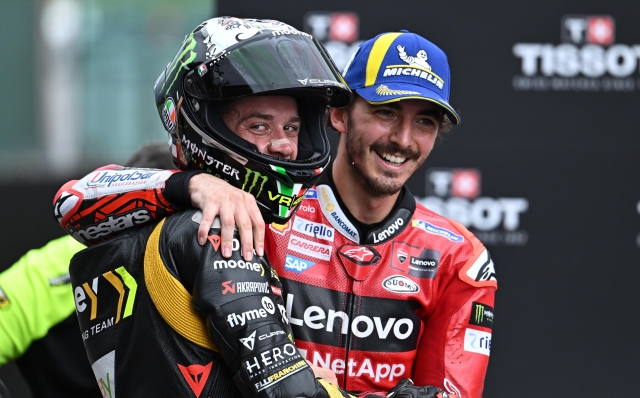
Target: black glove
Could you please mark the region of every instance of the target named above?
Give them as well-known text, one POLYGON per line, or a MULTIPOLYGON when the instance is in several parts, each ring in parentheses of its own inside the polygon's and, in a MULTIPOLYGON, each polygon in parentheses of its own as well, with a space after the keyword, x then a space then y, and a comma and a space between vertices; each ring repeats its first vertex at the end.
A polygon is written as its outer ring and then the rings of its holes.
POLYGON ((231 258, 225 259, 212 247, 208 247, 199 269, 194 288, 193 306, 205 315, 209 333, 231 372, 235 383, 245 398, 306 397, 320 398, 329 397, 327 391, 315 378, 312 370, 295 347, 282 295, 282 286, 276 273, 265 258, 256 257, 251 261, 243 261, 239 251, 234 251, 231 258))
POLYGON ((411 379, 406 378, 400 380, 389 392, 386 398, 449 398, 448 393, 437 387, 433 386, 415 386, 411 379), (439 392, 441 396, 437 396, 439 392))

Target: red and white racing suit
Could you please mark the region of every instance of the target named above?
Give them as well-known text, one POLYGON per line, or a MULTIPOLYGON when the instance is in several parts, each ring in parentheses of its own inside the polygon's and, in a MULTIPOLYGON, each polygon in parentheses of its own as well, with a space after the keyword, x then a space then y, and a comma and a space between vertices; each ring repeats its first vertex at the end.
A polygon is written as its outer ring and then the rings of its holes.
MULTIPOLYGON (((402 378, 411 377, 416 385, 435 385, 465 398, 481 397, 490 352, 494 299, 497 284, 493 263, 485 247, 466 228, 419 205, 407 189, 403 189, 392 211, 382 222, 372 225, 360 224, 348 211, 340 199, 333 183, 329 167, 314 189, 308 191, 296 215, 285 225, 270 225, 266 232, 266 253, 281 279, 287 311, 297 346, 314 365, 329 368, 336 373, 341 387, 353 393, 379 392, 383 395, 402 378)), ((171 184, 184 186, 184 173, 116 168, 112 166, 94 171, 82 180, 69 182, 56 195, 54 206, 58 220, 72 235, 86 244, 97 242, 118 232, 150 221, 188 203, 173 203, 167 199, 166 191, 175 191, 171 184)))

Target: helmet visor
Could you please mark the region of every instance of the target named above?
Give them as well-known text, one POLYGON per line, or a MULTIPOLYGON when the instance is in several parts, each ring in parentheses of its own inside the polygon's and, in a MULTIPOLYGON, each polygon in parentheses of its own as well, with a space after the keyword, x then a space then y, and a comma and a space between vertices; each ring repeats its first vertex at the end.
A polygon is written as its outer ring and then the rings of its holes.
POLYGON ((326 98, 328 104, 334 106, 343 106, 349 103, 350 97, 349 91, 340 74, 336 69, 331 59, 322 46, 311 36, 304 34, 293 34, 283 31, 269 31, 268 33, 260 34, 229 48, 227 53, 214 61, 205 62, 187 75, 184 81, 184 89, 189 95, 199 99, 212 100, 230 99, 242 96, 282 90, 300 89, 326 98))

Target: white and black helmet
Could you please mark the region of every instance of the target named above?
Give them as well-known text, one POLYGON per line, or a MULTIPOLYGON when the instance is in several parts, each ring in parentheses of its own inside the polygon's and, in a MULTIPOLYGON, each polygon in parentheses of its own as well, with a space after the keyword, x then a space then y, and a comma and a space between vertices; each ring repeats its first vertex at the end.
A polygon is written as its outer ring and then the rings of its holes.
POLYGON ((220 17, 205 21, 186 37, 179 51, 155 82, 155 98, 162 121, 171 138, 174 162, 181 170, 204 170, 255 196, 266 222, 285 223, 295 211, 307 191, 317 180, 320 174, 330 161, 330 150, 325 128, 325 113, 328 106, 341 107, 348 105, 353 96, 324 47, 310 35, 281 22, 268 20, 220 17), (297 160, 281 159, 260 153, 256 146, 239 137, 226 126, 222 119, 221 110, 230 100, 249 95, 289 95, 297 100, 302 123, 299 134, 297 160))

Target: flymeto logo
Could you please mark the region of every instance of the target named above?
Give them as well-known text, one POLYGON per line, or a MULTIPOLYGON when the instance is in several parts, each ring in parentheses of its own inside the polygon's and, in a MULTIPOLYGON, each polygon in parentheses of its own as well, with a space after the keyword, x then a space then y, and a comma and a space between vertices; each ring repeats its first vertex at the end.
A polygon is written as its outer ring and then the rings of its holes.
POLYGON ((260 195, 268 178, 267 176, 263 176, 260 172, 247 168, 245 168, 246 172, 245 177, 241 190, 251 194, 256 197, 260 195), (253 192, 255 188, 257 191, 253 192))

